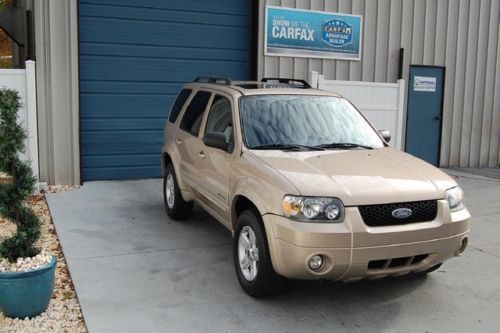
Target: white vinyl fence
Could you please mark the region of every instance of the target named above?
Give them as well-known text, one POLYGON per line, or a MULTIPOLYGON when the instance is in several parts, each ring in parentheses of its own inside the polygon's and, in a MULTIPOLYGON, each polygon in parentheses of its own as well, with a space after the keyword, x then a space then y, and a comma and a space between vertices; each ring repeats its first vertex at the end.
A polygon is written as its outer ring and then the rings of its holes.
POLYGON ((22 156, 23 159, 31 161, 31 166, 38 181, 39 177, 38 141, 37 122, 36 95, 35 68, 35 61, 26 61, 26 69, 0 69, 0 89, 4 87, 18 91, 21 98, 22 107, 19 116, 19 121, 28 133, 28 138, 26 141, 26 150, 22 156))
POLYGON ((392 138, 390 144, 394 147, 404 151, 402 135, 403 131, 403 122, 405 83, 405 80, 400 80, 396 83, 381 83, 354 81, 326 80, 323 75, 314 71, 309 74, 309 82, 313 87, 338 93, 353 103, 368 119, 373 124, 377 130, 390 130, 392 138))

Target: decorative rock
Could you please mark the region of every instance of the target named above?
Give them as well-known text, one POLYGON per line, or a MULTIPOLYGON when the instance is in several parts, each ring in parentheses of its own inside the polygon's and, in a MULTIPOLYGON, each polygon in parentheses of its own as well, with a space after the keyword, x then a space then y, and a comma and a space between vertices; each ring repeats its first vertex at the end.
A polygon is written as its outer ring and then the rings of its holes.
POLYGON ((0 260, 0 272, 19 272, 24 271, 24 272, 40 268, 50 263, 52 256, 48 254, 44 249, 40 254, 34 257, 30 258, 18 258, 16 263, 11 263, 4 259, 0 260))

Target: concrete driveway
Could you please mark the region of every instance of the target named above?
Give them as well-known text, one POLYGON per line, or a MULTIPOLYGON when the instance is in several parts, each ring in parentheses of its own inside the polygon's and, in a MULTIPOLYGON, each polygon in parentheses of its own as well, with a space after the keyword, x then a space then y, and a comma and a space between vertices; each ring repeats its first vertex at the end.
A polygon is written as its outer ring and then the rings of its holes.
POLYGON ((462 258, 450 260, 439 270, 426 278, 416 279, 403 278, 345 284, 301 281, 290 281, 288 291, 275 297, 259 300, 247 297, 239 287, 232 264, 230 233, 199 208, 191 220, 179 223, 169 220, 164 211, 161 191, 162 183, 159 179, 135 181, 91 182, 74 191, 48 195, 48 202, 82 308, 90 332, 367 332, 375 331, 394 332, 498 332, 500 321, 500 180, 461 173, 459 182, 466 192, 466 202, 473 215, 470 246, 462 258))

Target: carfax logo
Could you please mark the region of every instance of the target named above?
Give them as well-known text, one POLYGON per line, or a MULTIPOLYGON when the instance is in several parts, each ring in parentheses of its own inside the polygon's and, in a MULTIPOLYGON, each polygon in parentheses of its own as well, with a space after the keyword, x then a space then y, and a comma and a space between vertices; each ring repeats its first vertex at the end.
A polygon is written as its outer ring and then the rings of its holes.
POLYGON ((353 38, 352 27, 345 22, 336 19, 322 22, 322 38, 324 42, 334 47, 342 47, 347 45, 351 43, 353 38))

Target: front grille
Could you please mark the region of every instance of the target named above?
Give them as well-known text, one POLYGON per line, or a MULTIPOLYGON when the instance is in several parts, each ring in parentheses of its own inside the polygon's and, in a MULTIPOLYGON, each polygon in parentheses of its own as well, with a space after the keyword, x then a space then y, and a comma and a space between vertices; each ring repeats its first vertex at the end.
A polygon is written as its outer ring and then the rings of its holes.
POLYGON ((366 205, 358 207, 361 215, 365 224, 369 226, 389 226, 431 221, 435 219, 437 215, 437 200, 428 200, 426 201, 420 201, 400 203, 395 203, 375 205, 366 205), (412 215, 406 218, 395 218, 392 214, 394 210, 399 208, 407 208, 412 210, 412 215))
POLYGON ((419 255, 410 257, 403 257, 377 260, 373 260, 368 263, 368 270, 378 269, 382 269, 400 267, 414 265, 419 264, 429 256, 429 254, 423 254, 419 255))

